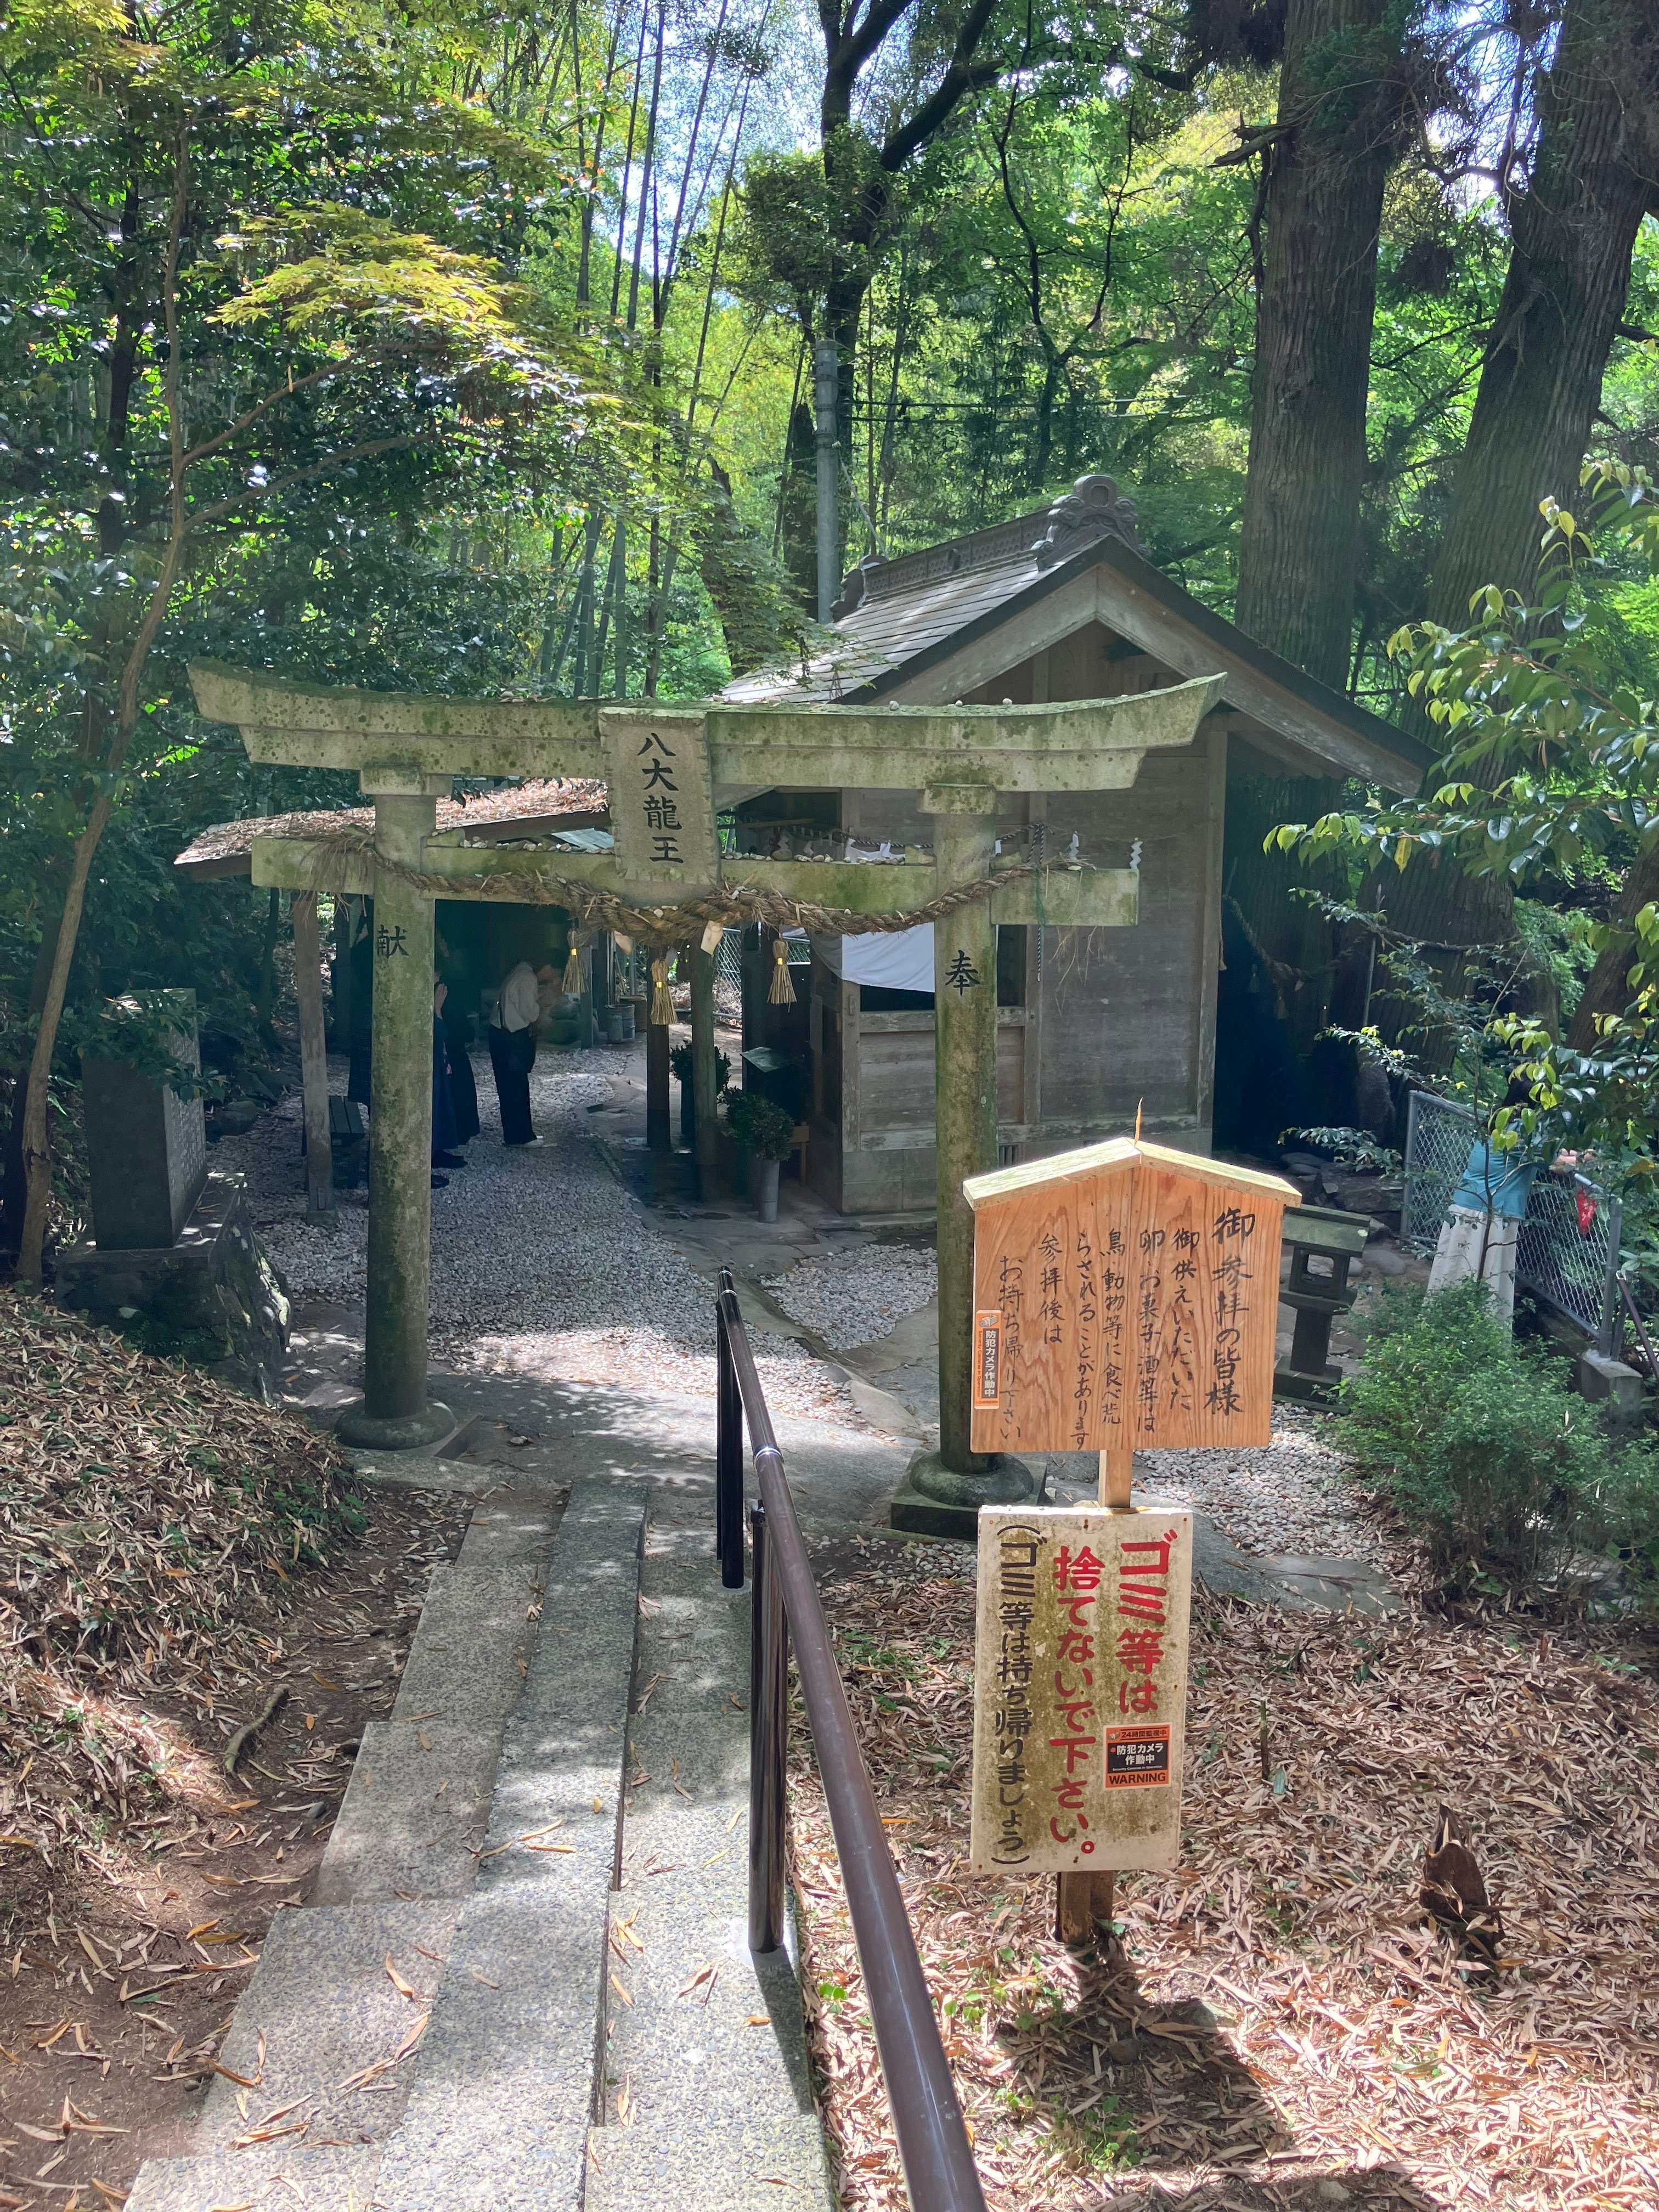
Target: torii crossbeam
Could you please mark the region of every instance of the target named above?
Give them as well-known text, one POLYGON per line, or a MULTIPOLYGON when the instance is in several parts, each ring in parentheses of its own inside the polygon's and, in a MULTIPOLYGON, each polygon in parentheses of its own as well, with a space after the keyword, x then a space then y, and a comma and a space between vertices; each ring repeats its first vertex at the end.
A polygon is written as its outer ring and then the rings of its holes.
MULTIPOLYGON (((950 892, 964 893, 934 923, 941 1497, 988 1471, 969 1444, 973 1219, 961 1186, 996 1166, 994 925, 1041 921, 1049 927, 1130 926, 1139 918, 1139 874, 1132 869, 1053 869, 1038 883, 1030 866, 999 865, 994 850, 998 795, 1127 790, 1147 752, 1186 747, 1223 690, 1220 674, 1129 696, 1055 705, 882 708, 467 700, 293 685, 264 674, 197 662, 190 671, 201 713, 239 727, 252 762, 353 769, 375 811, 373 844, 354 850, 319 839, 258 838, 252 849, 255 884, 367 893, 376 899, 365 1398, 340 1424, 346 1440, 385 1449, 428 1444, 448 1425, 426 1396, 430 1219, 430 1070, 434 898, 511 897, 510 882, 546 871, 550 854, 467 847, 463 830, 435 835, 435 803, 456 776, 603 777, 610 790, 614 852, 557 854, 559 878, 624 902, 660 944, 695 940, 722 904, 768 895, 848 915, 920 915, 950 892), (916 793, 933 823, 933 859, 896 867, 721 854, 716 809, 778 786, 916 793)), ((703 1042, 712 1125, 712 1030, 703 1042)))

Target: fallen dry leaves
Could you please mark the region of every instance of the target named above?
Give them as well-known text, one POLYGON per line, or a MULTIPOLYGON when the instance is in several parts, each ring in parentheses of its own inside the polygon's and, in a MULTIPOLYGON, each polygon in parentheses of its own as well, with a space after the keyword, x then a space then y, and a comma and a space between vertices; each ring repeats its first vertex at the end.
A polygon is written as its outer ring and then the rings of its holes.
MULTIPOLYGON (((1182 1860, 1174 1874, 1121 1878, 1121 1956, 1076 1955, 1052 1940, 1053 1883, 967 1875, 972 1587, 957 1577, 895 1566, 835 1582, 823 1593, 847 1685, 992 2207, 1007 2212, 1119 2203, 1152 2208, 1499 2205, 1512 2212, 1659 2206, 1659 1702, 1652 1645, 1632 1632, 1284 1613, 1204 1600, 1195 1606, 1182 1860), (1441 1801, 1460 1809, 1504 1920, 1504 1966, 1493 1977, 1458 1951, 1421 1909, 1418 1893, 1441 1801)), ((810 1740, 795 1716, 793 1847, 815 2053, 847 2207, 896 2212, 907 2203, 810 1740)))
POLYGON ((142 1354, 110 1334, 0 1290, 0 1846, 52 1856, 64 1844, 91 1848, 115 1815, 125 1825, 143 1813, 168 1748, 141 1707, 160 1687, 212 1716, 232 1667, 246 1673, 258 1665, 257 1629, 299 1559, 318 1558, 342 1530, 343 1455, 297 1417, 264 1407, 198 1371, 142 1354))

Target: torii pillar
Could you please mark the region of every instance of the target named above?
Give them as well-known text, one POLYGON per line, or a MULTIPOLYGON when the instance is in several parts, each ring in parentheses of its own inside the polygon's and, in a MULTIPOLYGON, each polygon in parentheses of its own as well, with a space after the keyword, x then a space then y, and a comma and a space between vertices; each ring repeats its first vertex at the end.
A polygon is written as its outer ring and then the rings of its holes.
MULTIPOLYGON (((939 1451, 913 1468, 908 1484, 948 1505, 1014 1501, 1030 1493, 1031 1480, 1022 1466, 989 1474, 990 1460, 970 1447, 974 1216, 963 1194, 963 1181, 997 1166, 997 1003, 994 925, 989 901, 981 899, 958 908, 934 926, 934 964, 939 1376, 940 1419, 939 1451)), ((990 875, 994 849, 994 792, 978 787, 924 790, 924 807, 933 817, 937 893, 990 875)))
POLYGON ((436 797, 448 794, 453 779, 366 767, 359 781, 375 806, 374 916, 368 1273, 380 1291, 366 1304, 364 1401, 342 1415, 337 1431, 343 1442, 359 1448, 402 1451, 431 1445, 455 1425, 448 1408, 427 1398, 427 1344, 429 1307, 434 945, 434 902, 398 871, 420 872, 425 840, 434 832, 436 797))

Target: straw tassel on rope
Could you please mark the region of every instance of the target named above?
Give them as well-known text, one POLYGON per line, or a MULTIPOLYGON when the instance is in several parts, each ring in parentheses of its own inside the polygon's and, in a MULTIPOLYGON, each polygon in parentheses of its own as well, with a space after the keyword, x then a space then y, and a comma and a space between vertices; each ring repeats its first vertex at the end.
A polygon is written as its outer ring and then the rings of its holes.
POLYGON ((667 982, 667 960, 665 957, 653 959, 650 964, 653 988, 649 1016, 650 1024, 657 1025, 672 1025, 674 1019, 674 1009, 667 982))
POLYGON ((769 1004, 793 1004, 797 1002, 794 988, 788 972, 788 946, 784 939, 779 938, 773 940, 774 966, 769 993, 769 1004))
POLYGON ((580 948, 579 940, 573 935, 570 943, 562 979, 562 990, 567 996, 580 995, 581 985, 580 948))

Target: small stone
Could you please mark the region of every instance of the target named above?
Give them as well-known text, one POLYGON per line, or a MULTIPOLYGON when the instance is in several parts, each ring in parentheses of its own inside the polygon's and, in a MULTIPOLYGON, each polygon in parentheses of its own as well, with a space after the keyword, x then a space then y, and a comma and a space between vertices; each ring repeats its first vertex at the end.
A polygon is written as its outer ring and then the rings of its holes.
POLYGON ((1314 2194, 1316 2203, 1335 2206, 1344 2205, 1353 2202, 1353 2193, 1340 2183, 1332 2179, 1323 2179, 1316 2185, 1314 2194))

